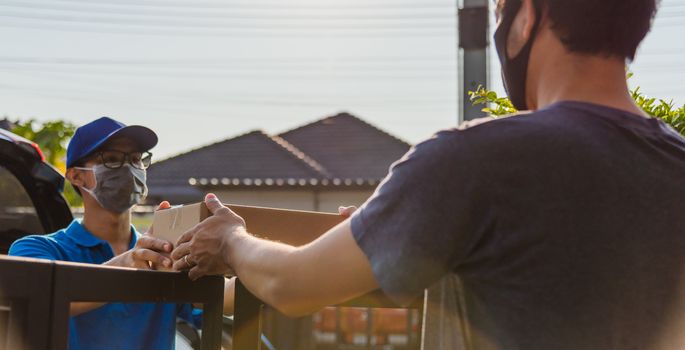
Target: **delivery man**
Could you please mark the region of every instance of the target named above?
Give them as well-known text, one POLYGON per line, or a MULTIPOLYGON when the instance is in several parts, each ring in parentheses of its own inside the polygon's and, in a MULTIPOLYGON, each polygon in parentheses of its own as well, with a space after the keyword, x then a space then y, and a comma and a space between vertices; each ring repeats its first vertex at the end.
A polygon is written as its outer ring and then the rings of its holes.
POLYGON ((183 235, 172 254, 177 269, 189 269, 191 279, 208 274, 235 273, 256 297, 290 315, 301 315, 380 288, 398 303, 408 303, 448 273, 456 273, 462 283, 458 293, 465 306, 463 316, 469 349, 685 349, 685 189, 685 139, 663 122, 648 117, 632 100, 625 78, 625 63, 634 59, 638 46, 650 29, 658 0, 499 0, 497 8, 498 25, 494 37, 509 97, 519 110, 531 109, 532 113, 467 124, 458 129, 445 130, 412 148, 392 169, 371 198, 347 220, 306 246, 294 247, 251 236, 243 221, 211 194, 204 199, 214 215, 183 235))
MULTIPOLYGON (((151 130, 142 126, 127 126, 113 119, 103 117, 78 128, 68 146, 66 178, 83 197, 84 213, 82 220, 75 220, 66 228, 48 235, 36 235, 25 237, 15 242, 10 249, 10 255, 104 265, 148 269, 159 267, 171 267, 170 253, 174 244, 146 234, 141 235, 131 224, 131 207, 140 204, 147 194, 146 169, 150 166, 152 154, 148 152, 158 143, 157 135, 151 130)), ((201 315, 193 312, 191 304, 153 303, 71 303, 69 333, 69 349, 174 349, 176 317, 180 316, 198 327, 201 315)), ((169 207, 169 203, 163 202, 159 208, 169 207)))

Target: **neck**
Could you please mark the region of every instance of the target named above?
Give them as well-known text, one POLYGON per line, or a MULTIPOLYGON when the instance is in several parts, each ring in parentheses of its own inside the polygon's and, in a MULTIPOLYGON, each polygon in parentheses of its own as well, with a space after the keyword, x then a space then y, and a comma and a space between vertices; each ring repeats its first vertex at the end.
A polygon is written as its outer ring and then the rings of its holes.
POLYGON ((644 112, 637 106, 631 96, 626 80, 625 64, 623 60, 598 56, 570 54, 562 46, 555 50, 549 50, 543 59, 531 61, 531 70, 529 74, 528 94, 529 98, 528 103, 536 110, 561 101, 576 101, 592 103, 627 111, 631 113, 646 116, 644 112))
POLYGON ((81 224, 93 235, 108 242, 117 256, 127 250, 131 241, 131 221, 130 210, 120 214, 113 213, 106 210, 101 207, 96 203, 92 203, 84 199, 84 216, 81 224))

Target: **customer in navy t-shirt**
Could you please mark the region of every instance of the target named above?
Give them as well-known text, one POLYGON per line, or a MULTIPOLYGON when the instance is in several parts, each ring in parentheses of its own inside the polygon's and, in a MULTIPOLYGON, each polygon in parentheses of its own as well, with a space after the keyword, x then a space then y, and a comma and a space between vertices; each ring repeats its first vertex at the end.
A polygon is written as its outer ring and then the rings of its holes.
POLYGON ((443 131, 412 148, 392 169, 370 199, 348 219, 310 244, 298 248, 250 236, 243 220, 210 194, 204 199, 214 216, 182 236, 172 254, 177 269, 191 268, 190 278, 233 271, 255 295, 289 315, 304 314, 380 288, 395 301, 405 304, 421 296, 423 291, 444 277, 456 274, 457 325, 445 332, 461 333, 462 344, 431 341, 437 329, 425 328, 424 349, 542 349, 685 349, 685 138, 661 121, 647 116, 632 100, 625 78, 625 62, 634 59, 637 47, 649 30, 658 1, 592 0, 499 0, 497 10, 498 24, 495 39, 507 91, 515 108, 533 113, 470 122, 457 129, 443 131))

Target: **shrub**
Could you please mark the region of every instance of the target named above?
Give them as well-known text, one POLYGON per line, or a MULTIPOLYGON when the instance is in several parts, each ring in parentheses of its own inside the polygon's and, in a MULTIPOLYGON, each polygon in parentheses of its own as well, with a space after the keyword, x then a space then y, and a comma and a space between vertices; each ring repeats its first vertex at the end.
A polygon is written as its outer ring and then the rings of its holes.
MULTIPOLYGON (((661 99, 646 97, 640 90, 639 86, 630 92, 633 98, 639 107, 643 109, 648 115, 662 120, 672 127, 682 135, 685 136, 685 105, 679 108, 675 107, 673 101, 668 101, 661 99)), ((475 91, 469 91, 470 101, 475 105, 485 105, 482 111, 496 117, 516 113, 517 111, 513 106, 508 98, 498 96, 496 92, 485 89, 481 86, 475 91)))

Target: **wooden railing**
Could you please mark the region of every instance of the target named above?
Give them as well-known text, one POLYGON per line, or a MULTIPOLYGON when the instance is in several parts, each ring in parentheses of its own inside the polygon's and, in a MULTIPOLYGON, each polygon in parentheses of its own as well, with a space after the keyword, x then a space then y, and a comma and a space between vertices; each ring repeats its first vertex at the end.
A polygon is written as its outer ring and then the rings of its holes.
POLYGON ((203 328, 201 342, 201 350, 215 350, 221 348, 223 296, 224 279, 220 276, 205 277, 192 282, 185 273, 176 273, 107 267, 93 265, 0 256, 0 350, 7 349, 15 350, 32 349, 66 350, 68 341, 69 305, 75 301, 110 302, 148 302, 201 303, 203 307, 203 328))

